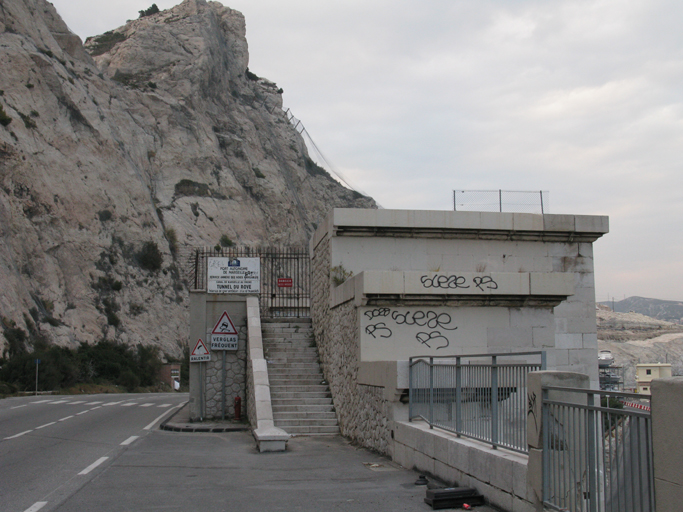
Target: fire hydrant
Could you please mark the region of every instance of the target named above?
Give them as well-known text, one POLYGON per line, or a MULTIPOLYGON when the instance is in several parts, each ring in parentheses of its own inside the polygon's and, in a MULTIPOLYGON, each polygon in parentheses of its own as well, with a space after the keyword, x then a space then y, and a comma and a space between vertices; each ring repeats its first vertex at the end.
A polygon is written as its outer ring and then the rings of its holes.
POLYGON ((238 396, 239 397, 235 397, 235 405, 234 403, 235 416, 234 418, 237 422, 241 420, 241 398, 238 396))

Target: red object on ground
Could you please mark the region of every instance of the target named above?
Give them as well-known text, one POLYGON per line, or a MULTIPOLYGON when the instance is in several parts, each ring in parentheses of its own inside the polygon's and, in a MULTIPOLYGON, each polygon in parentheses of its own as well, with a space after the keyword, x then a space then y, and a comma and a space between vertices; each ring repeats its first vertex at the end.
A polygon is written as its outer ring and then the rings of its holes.
POLYGON ((240 422, 241 418, 241 398, 239 397, 235 397, 235 407, 234 405, 235 411, 235 420, 240 422))
POLYGON ((473 508, 470 505, 465 503, 462 508, 467 510, 471 510, 473 508))

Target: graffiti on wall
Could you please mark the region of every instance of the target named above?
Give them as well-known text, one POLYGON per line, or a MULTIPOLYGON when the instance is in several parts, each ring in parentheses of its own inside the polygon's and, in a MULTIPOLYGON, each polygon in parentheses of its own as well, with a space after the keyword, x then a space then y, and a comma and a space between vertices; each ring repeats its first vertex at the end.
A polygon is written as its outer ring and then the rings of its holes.
POLYGON ((426 289, 434 288, 445 289, 468 289, 473 286, 483 292, 487 290, 493 290, 498 289, 498 283, 490 276, 476 276, 469 279, 465 276, 459 275, 450 275, 439 274, 435 275, 425 275, 421 276, 420 281, 426 289))
MULTIPOLYGON (((417 328, 417 332, 414 333, 415 340, 420 344, 432 349, 443 349, 450 345, 449 333, 458 329, 453 323, 453 318, 449 313, 436 311, 429 309, 415 309, 382 307, 364 311, 366 325, 364 331, 374 339, 385 338, 391 338, 397 330, 406 331, 401 326, 417 328)), ((402 332, 402 336, 406 334, 402 332)))

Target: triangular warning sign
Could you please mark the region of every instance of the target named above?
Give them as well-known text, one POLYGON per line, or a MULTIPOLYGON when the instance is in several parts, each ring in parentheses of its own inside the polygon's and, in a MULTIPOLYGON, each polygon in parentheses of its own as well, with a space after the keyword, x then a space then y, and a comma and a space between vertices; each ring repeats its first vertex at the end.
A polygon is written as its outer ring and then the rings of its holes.
POLYGON ((237 335, 238 333, 234 325, 227 312, 225 310, 217 323, 214 328, 211 334, 228 334, 237 335))
POLYGON ((201 338, 200 338, 191 353, 191 356, 204 356, 209 355, 209 351, 204 343, 201 338))

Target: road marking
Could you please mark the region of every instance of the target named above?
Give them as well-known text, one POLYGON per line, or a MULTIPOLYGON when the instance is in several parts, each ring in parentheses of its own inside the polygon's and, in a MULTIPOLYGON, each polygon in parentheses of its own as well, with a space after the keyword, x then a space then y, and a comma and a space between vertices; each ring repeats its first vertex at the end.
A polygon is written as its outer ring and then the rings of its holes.
POLYGON ((90 411, 98 409, 102 407, 103 406, 97 406, 95 407, 90 409, 90 411))
POLYGON ((84 401, 74 401, 76 402, 72 402, 68 403, 71 405, 82 404, 86 402, 84 401))
POLYGON ((17 438, 33 431, 34 430, 28 430, 9 437, 5 437, 4 439, 7 440, 17 438))
POLYGON ((165 411, 160 415, 152 422, 148 425, 143 428, 143 430, 151 430, 153 426, 167 414, 174 409, 178 407, 180 407, 185 404, 183 403, 169 409, 165 411))
POLYGON ((9 408, 11 409, 15 409, 18 408, 25 407, 28 405, 26 404, 22 405, 9 408))
POLYGON ((139 436, 131 436, 126 440, 121 443, 121 446, 126 446, 130 444, 136 440, 139 436))
POLYGON ((51 402, 51 400, 41 400, 32 402, 30 402, 34 404, 47 403, 51 402))
POLYGON ((103 407, 116 405, 121 403, 124 401, 116 401, 118 402, 113 402, 105 403, 104 402, 103 407))
POLYGON ((45 506, 48 502, 44 501, 46 502, 37 502, 23 512, 36 512, 45 506))
POLYGON ((79 475, 85 475, 87 474, 107 460, 110 457, 102 457, 96 461, 92 464, 77 474, 79 475))
POLYGON ((122 404, 122 407, 127 407, 136 405, 136 403, 132 402, 130 403, 128 403, 122 404))
POLYGON ((141 404, 140 407, 149 407, 154 405, 154 403, 144 403, 146 404, 141 404))
POLYGON ((57 422, 51 422, 49 423, 48 423, 44 425, 37 427, 36 426, 36 430, 38 430, 54 424, 57 422))
POLYGON ((74 417, 75 416, 71 415, 69 416, 68 416, 58 420, 60 422, 61 422, 74 417))
POLYGON ((66 403, 69 401, 65 400, 58 400, 60 401, 49 402, 52 404, 57 404, 66 403))
POLYGON ((158 406, 160 408, 164 408, 169 407, 173 404, 162 404, 158 406))
POLYGON ((101 401, 95 401, 91 402, 87 402, 86 406, 87 405, 93 405, 100 404, 103 402, 101 401))
POLYGON ((82 411, 76 414, 77 415, 81 415, 86 413, 90 411, 89 410, 86 410, 82 411))

